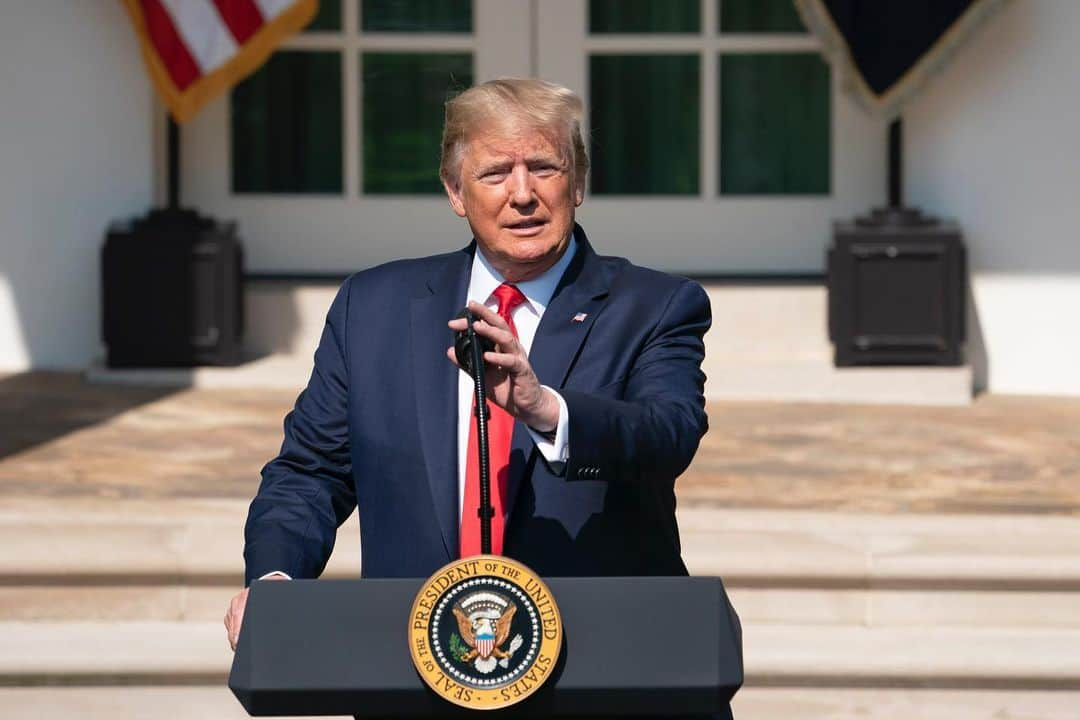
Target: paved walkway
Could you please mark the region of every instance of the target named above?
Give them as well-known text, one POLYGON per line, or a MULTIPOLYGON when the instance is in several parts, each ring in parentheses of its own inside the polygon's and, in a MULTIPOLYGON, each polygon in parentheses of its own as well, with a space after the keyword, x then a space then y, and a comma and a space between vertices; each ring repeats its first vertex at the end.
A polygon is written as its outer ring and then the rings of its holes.
MULTIPOLYGON (((926 408, 754 403, 712 403, 708 408, 711 427, 691 468, 678 484, 682 504, 728 507, 876 512, 1041 513, 1080 515, 1080 399, 1026 398, 988 395, 966 408, 926 408)), ((0 377, 0 496, 195 497, 247 498, 255 491, 260 467, 276 451, 281 439, 281 420, 295 397, 289 390, 169 390, 86 384, 74 373, 31 373, 0 377)))

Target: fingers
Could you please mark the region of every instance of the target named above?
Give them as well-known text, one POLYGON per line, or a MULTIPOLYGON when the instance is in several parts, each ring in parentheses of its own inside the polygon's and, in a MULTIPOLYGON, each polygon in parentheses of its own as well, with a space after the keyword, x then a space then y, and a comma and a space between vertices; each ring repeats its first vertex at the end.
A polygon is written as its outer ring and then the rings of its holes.
MULTIPOLYGON (((516 351, 524 353, 519 341, 511 331, 494 327, 482 320, 474 321, 473 327, 478 335, 490 340, 501 349, 505 351, 516 351)), ((451 321, 450 326, 453 331, 455 329, 454 324, 459 321, 451 321)), ((455 330, 458 331, 464 331, 464 326, 455 330)))
POLYGON ((530 370, 530 366, 521 355, 512 353, 503 353, 492 351, 484 352, 484 361, 508 372, 512 375, 516 377, 526 373, 530 370))
MULTIPOLYGON (((489 308, 481 303, 474 301, 469 301, 467 307, 475 316, 474 326, 478 326, 485 323, 490 326, 504 331, 509 332, 509 327, 505 320, 494 310, 489 308)), ((451 330, 458 331, 464 331, 467 327, 467 318, 455 318, 447 322, 448 326, 451 330)))
POLYGON ((483 304, 475 301, 470 301, 467 306, 476 316, 490 325, 508 331, 508 326, 505 320, 494 310, 489 308, 483 304))
POLYGON ((497 346, 505 351, 514 350, 519 348, 519 341, 509 329, 504 329, 493 326, 485 321, 481 321, 474 322, 474 328, 477 334, 494 342, 497 346))
POLYGON ((229 608, 226 613, 224 619, 224 623, 227 633, 227 638, 232 650, 235 651, 246 605, 249 589, 245 588, 231 600, 229 608))

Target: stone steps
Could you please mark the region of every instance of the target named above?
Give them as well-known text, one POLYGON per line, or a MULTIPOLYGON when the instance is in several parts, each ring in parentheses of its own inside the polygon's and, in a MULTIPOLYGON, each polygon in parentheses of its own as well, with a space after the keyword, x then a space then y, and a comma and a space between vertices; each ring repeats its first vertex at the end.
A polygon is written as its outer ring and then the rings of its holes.
MULTIPOLYGON (((1068 691, 967 690, 848 688, 776 688, 746 687, 737 695, 733 707, 736 720, 778 720, 786 718, 844 720, 895 720, 909 718, 925 720, 1080 720, 1080 693, 1068 691)), ((82 720, 160 720, 164 715, 173 720, 240 720, 248 716, 226 688, 219 686, 194 686, 180 687, 0 687, 0 704, 5 720, 39 720, 51 718, 78 718, 82 720)))
MULTIPOLYGON (((1079 593, 1046 591, 889 590, 885 589, 762 588, 746 587, 728 581, 728 593, 743 623, 900 628, 914 628, 930 626, 982 627, 1080 628, 1079 593)), ((147 621, 160 622, 217 622, 240 584, 205 586, 134 584, 91 586, 24 585, 0 587, 0 622, 57 622, 78 621, 101 622, 147 621)))
POLYGON ((74 718, 81 720, 161 720, 164 716, 171 720, 243 720, 249 717, 227 688, 221 683, 206 685, 166 686, 66 686, 0 687, 0 710, 5 720, 55 720, 74 718))
MULTIPOLYGON (((747 686, 736 703, 739 718, 790 717, 1070 717, 1080 703, 1080 517, 880 515, 718 509, 684 504, 679 511, 686 560, 694 573, 721 575, 743 623, 747 686)), ((0 508, 0 697, 1 717, 150 717, 156 708, 182 702, 193 717, 242 717, 239 705, 221 688, 231 660, 221 622, 227 601, 241 586, 242 525, 247 502, 221 499, 112 500, 7 498, 0 508)), ((343 528, 327 576, 356 577, 360 555, 355 515, 343 528)))
MULTIPOLYGON (((1080 690, 1080 628, 940 626, 902 627, 869 627, 849 625, 813 625, 746 621, 744 625, 745 666, 749 685, 786 685, 940 687, 1000 687, 1080 690)), ((181 684, 207 679, 226 680, 232 657, 219 621, 0 622, 0 677, 3 685, 76 684, 181 684)))
MULTIPOLYGON (((713 326, 705 337, 706 355, 703 368, 707 376, 705 395, 710 400, 869 403, 929 405, 965 405, 971 402, 974 382, 971 367, 884 367, 834 368, 827 326, 827 290, 821 282, 760 281, 756 282, 705 282, 712 306, 713 326)), ((88 369, 87 376, 91 382, 206 388, 302 388, 311 372, 313 352, 319 340, 327 310, 338 288, 335 282, 303 281, 254 281, 247 284, 245 351, 254 359, 238 367, 177 369, 106 369, 100 363, 88 369)))
MULTIPOLYGON (((730 510, 683 504, 678 512, 685 560, 695 574, 716 574, 733 586, 760 586, 878 588, 926 587, 972 589, 1036 589, 1080 591, 1080 518, 1061 516, 993 515, 888 515, 759 510, 730 510)), ((175 499, 149 500, 6 498, 0 509, 0 563, 0 586, 15 583, 80 585, 130 583, 142 580, 150 584, 231 585, 241 582, 242 529, 248 502, 229 499, 175 499)), ((357 576, 359 567, 359 536, 355 514, 339 529, 339 540, 327 569, 328 577, 357 576)))

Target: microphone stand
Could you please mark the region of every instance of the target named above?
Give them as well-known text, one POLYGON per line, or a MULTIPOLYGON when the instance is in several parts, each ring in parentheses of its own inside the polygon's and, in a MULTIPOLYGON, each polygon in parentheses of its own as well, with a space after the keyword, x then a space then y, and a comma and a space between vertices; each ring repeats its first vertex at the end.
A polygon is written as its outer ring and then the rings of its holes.
POLYGON ((490 416, 487 407, 482 343, 476 335, 473 324, 474 318, 473 313, 466 312, 467 330, 472 362, 472 373, 474 381, 474 410, 477 420, 477 432, 479 464, 480 502, 477 512, 480 519, 481 541, 481 554, 488 554, 492 553, 491 525, 494 509, 491 503, 491 494, 488 420, 490 416))

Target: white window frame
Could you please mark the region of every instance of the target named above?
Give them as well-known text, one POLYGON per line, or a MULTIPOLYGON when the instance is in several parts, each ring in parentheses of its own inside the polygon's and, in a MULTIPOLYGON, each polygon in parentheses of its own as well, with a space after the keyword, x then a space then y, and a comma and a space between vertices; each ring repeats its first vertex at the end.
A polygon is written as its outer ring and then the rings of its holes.
POLYGON ((231 187, 229 97, 218 98, 182 130, 183 202, 218 217, 239 220, 249 272, 275 274, 340 274, 395 259, 441 252, 466 244, 470 235, 467 225, 452 214, 445 197, 432 195, 365 195, 362 191, 362 138, 360 98, 361 54, 365 50, 466 51, 473 53, 474 79, 478 82, 501 76, 540 76, 568 86, 588 101, 588 57, 590 53, 696 52, 701 56, 700 180, 698 196, 589 195, 578 215, 599 250, 665 270, 698 274, 820 272, 833 218, 849 217, 883 201, 885 190, 885 120, 868 118, 840 90, 837 72, 833 72, 830 195, 718 195, 717 59, 721 52, 804 51, 818 49, 817 40, 804 35, 736 35, 716 33, 716 0, 703 0, 701 35, 587 35, 588 0, 473 0, 473 34, 359 33, 360 0, 342 2, 342 31, 297 34, 283 45, 285 49, 338 51, 343 62, 343 191, 339 194, 234 194, 231 187))
POLYGON ((738 34, 717 32, 718 10, 717 0, 701 0, 701 33, 588 34, 588 0, 540 0, 537 46, 539 50, 538 75, 560 81, 582 96, 589 108, 588 63, 589 54, 693 53, 700 57, 700 173, 698 195, 590 195, 578 214, 584 226, 604 249, 661 269, 702 275, 820 273, 824 264, 824 250, 834 218, 850 216, 884 200, 885 121, 868 117, 843 94, 836 71, 831 73, 830 193, 826 194, 719 195, 719 103, 718 58, 721 53, 818 52, 821 44, 810 34, 738 34), (607 238, 617 238, 614 249, 607 238))
POLYGON ((473 0, 473 33, 360 33, 360 0, 345 0, 342 4, 342 30, 299 33, 283 43, 281 50, 330 50, 342 54, 343 188, 341 193, 234 193, 231 184, 231 135, 228 94, 218 98, 182 129, 182 201, 216 217, 237 220, 245 246, 247 271, 260 274, 341 274, 399 258, 442 252, 467 244, 470 234, 467 225, 453 214, 444 195, 367 194, 362 193, 361 54, 365 51, 434 52, 470 52, 473 57, 474 79, 478 82, 505 75, 529 76, 532 68, 531 0, 473 0))

